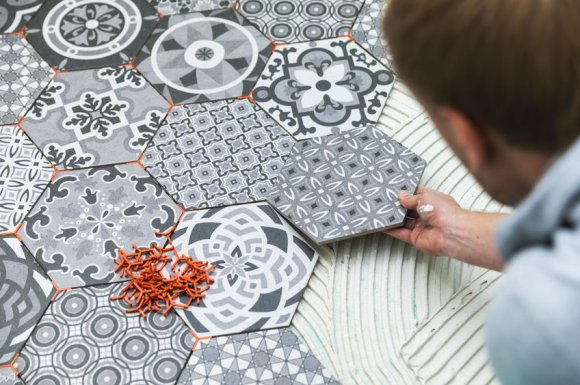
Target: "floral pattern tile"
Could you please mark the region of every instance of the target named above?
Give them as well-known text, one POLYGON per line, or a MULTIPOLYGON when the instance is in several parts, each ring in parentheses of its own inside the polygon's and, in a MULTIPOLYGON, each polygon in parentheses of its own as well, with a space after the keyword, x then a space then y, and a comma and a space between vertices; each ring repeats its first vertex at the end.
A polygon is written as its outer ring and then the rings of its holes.
POLYGON ((12 232, 20 225, 27 214, 48 184, 54 172, 50 164, 32 142, 22 132, 17 126, 0 126, 0 233, 12 232))
POLYGON ((382 20, 384 12, 385 0, 366 0, 361 10, 353 27, 351 35, 360 45, 366 49, 376 58, 386 65, 391 67, 392 58, 382 34, 382 20))
POLYGON ((415 191, 425 167, 425 161, 415 154, 374 127, 368 127, 348 131, 322 138, 315 138, 299 142, 294 148, 284 168, 280 174, 269 200, 282 214, 312 239, 319 243, 326 243, 402 225, 406 212, 399 202, 397 197, 400 190, 415 191))
POLYGON ((51 304, 23 349, 19 366, 20 373, 27 385, 56 384, 60 385, 113 384, 174 385, 194 343, 192 335, 173 311, 165 315, 155 312, 144 318, 136 314, 126 314, 126 304, 122 301, 110 301, 109 296, 119 294, 122 287, 118 284, 109 284, 67 291, 51 304))
POLYGON ((179 385, 261 384, 266 385, 340 385, 312 353, 298 338, 291 330, 285 328, 272 330, 218 337, 207 341, 201 341, 190 358, 177 383, 179 385))
POLYGON ((257 25, 264 34, 278 43, 290 43, 316 40, 347 35, 357 15, 362 4, 361 0, 311 0, 307 1, 295 0, 240 0, 237 6, 238 11, 251 22, 257 25))
POLYGON ((113 261, 119 247, 128 247, 132 244, 147 246, 153 241, 161 242, 164 237, 156 237, 154 232, 167 230, 177 222, 180 211, 171 199, 154 180, 137 164, 120 165, 59 173, 29 215, 20 230, 20 234, 25 244, 59 287, 64 288, 118 281, 118 276, 113 272, 116 265, 113 261))
POLYGON ((246 20, 231 9, 170 16, 162 19, 136 60, 137 67, 148 79, 158 91, 175 104, 202 102, 247 95, 254 85, 272 51, 272 46, 269 40, 264 36, 246 20))
POLYGON ((40 54, 50 65, 59 69, 72 70, 88 69, 127 63, 135 56, 157 23, 158 17, 154 7, 144 0, 46 0, 29 23, 25 31, 27 38, 40 54))
POLYGON ((362 127, 377 122, 394 83, 394 75, 382 64, 373 58, 354 42, 347 38, 338 38, 314 42, 292 44, 279 47, 270 59, 253 92, 254 99, 286 129, 297 139, 303 139, 322 136, 357 127, 362 127))
POLYGON ((35 261, 33 256, 27 251, 16 237, 0 237, 0 365, 10 363, 22 347, 48 305, 54 290, 50 281, 35 261))
POLYGON ((53 73, 49 66, 33 48, 30 44, 18 35, 0 35, 0 124, 16 124, 22 117, 48 83, 53 73))
POLYGON ((265 200, 276 181, 277 176, 294 144, 294 140, 260 108, 246 100, 237 100, 233 100, 187 105, 173 109, 164 125, 157 134, 144 155, 142 160, 146 168, 185 209, 196 209, 265 200))
POLYGON ((164 15, 182 14, 196 12, 230 8, 233 4, 234 0, 148 0, 153 5, 164 15))
POLYGON ((186 213, 173 235, 173 242, 177 250, 196 259, 205 260, 216 266, 214 277, 215 281, 200 306, 177 310, 199 336, 215 336, 288 326, 299 302, 318 258, 318 254, 299 233, 266 203, 255 203, 186 213))
POLYGON ((28 21, 34 13, 34 12, 38 10, 44 0, 9 0, 1 2, 0 6, 0 33, 18 32, 28 21))
POLYGON ((138 72, 127 66, 118 66, 99 69, 62 73, 43 91, 22 123, 22 127, 55 166, 61 169, 71 169, 119 163, 137 160, 146 146, 161 124, 170 106, 167 102, 138 72))

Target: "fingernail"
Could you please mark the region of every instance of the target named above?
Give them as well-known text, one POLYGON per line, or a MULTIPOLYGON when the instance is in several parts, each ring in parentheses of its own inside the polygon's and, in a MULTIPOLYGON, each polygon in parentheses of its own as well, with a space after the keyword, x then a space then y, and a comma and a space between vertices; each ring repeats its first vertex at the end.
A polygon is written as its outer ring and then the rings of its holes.
POLYGON ((418 207, 417 211, 420 213, 429 213, 434 211, 434 206, 429 204, 425 204, 427 205, 422 205, 418 207))

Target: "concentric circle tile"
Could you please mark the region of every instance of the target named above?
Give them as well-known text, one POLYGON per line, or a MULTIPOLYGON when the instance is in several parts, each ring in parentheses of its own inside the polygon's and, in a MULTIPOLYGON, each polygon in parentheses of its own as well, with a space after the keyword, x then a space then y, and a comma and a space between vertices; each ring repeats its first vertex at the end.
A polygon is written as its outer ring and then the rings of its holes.
POLYGON ((0 33, 17 32, 25 25, 34 13, 34 12, 38 10, 44 0, 8 0, 2 2, 0 5, 0 33))

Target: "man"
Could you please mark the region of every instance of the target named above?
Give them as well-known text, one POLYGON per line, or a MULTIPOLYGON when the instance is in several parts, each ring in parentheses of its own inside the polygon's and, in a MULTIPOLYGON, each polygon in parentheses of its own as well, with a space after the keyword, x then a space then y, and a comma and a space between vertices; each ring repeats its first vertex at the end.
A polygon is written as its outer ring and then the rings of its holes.
POLYGON ((451 148, 490 195, 502 203, 518 206, 511 216, 464 211, 451 197, 428 189, 419 189, 416 195, 400 194, 401 203, 416 215, 402 228, 387 232, 431 255, 447 255, 475 265, 505 271, 505 277, 491 308, 486 327, 488 354, 499 379, 505 385, 580 385, 580 0, 390 0, 384 20, 384 31, 394 59, 395 70, 416 95, 451 148))

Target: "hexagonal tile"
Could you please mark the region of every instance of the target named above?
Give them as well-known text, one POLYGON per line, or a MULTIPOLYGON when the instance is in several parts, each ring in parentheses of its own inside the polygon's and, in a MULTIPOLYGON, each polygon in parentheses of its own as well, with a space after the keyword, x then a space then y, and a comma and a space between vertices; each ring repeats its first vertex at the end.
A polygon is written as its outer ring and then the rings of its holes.
POLYGON ((196 259, 205 260, 216 266, 213 275, 215 281, 200 306, 177 310, 199 336, 214 336, 288 326, 305 289, 319 255, 279 214, 266 203, 255 203, 186 213, 172 237, 176 249, 196 259))
POLYGON ((5 367, 0 367, 0 385, 25 385, 12 369, 12 368, 8 366, 3 366, 5 367))
POLYGON ((50 305, 21 353, 19 368, 22 377, 27 384, 57 384, 62 385, 85 384, 134 384, 153 385, 174 384, 194 344, 193 336, 173 311, 164 316, 159 313, 151 313, 145 319, 137 314, 125 314, 127 306, 123 301, 110 301, 109 297, 120 293, 122 286, 117 284, 76 289, 66 292, 50 305))
POLYGON ((214 10, 223 9, 232 7, 234 0, 148 0, 154 6, 164 15, 171 15, 214 10))
POLYGON ((49 66, 25 40, 18 35, 0 35, 0 124, 16 124, 21 118, 41 92, 44 87, 48 84, 53 73, 49 66))
POLYGON ((267 197, 294 143, 293 139, 261 109, 247 100, 231 100, 187 105, 172 110, 165 124, 159 131, 145 153, 142 160, 147 169, 185 209, 192 209, 214 207, 263 200, 267 197))
POLYGON ((171 16, 162 19, 136 60, 136 65, 152 84, 159 91, 175 104, 201 102, 243 96, 249 93, 271 54, 272 48, 271 42, 242 17, 232 10, 231 9, 171 16))
POLYGON ((384 12, 385 0, 366 0, 354 24, 351 35, 359 44, 370 52, 374 57, 378 59, 390 68, 392 59, 391 55, 383 38, 382 33, 382 20, 384 12))
POLYGON ((28 250, 27 251, 16 237, 0 237, 0 364, 9 364, 21 348, 45 310, 49 303, 54 291, 52 284, 28 250))
POLYGON ((40 7, 44 0, 29 0, 25 1, 6 1, 0 4, 0 33, 16 32, 20 30, 40 7))
POLYGON ((394 76, 386 67, 371 57, 359 45, 347 38, 338 38, 329 40, 292 44, 279 47, 270 59, 253 92, 254 99, 297 139, 302 139, 327 135, 355 127, 364 127, 368 124, 377 122, 394 82, 394 76))
POLYGON ((154 241, 161 242, 164 237, 156 237, 154 232, 167 230, 177 222, 180 212, 172 200, 150 176, 135 163, 59 173, 43 194, 19 231, 22 239, 51 278, 62 288, 117 281, 121 280, 113 271, 116 266, 113 261, 119 247, 128 247, 133 243, 144 247, 154 241))
POLYGON ((281 213, 314 240, 319 243, 326 243, 402 225, 406 210, 401 206, 397 197, 400 190, 415 191, 425 167, 425 161, 415 154, 374 127, 355 129, 323 138, 314 138, 297 143, 280 175, 269 200, 281 213))
POLYGON ((32 142, 23 133, 17 126, 0 126, 0 233, 14 231, 20 224, 49 182, 54 172, 50 164, 32 142))
POLYGON ((340 385, 305 345, 301 343, 296 335, 290 329, 277 329, 265 331, 219 337, 205 341, 201 341, 191 356, 177 383, 178 385, 215 384, 253 384, 340 385))
POLYGON ((59 69, 76 70, 96 68, 127 63, 135 56, 157 23, 158 16, 154 8, 144 0, 46 0, 28 24, 25 32, 29 41, 50 65, 59 69))
POLYGON ((22 127, 55 166, 66 169, 113 164, 137 160, 142 152, 161 124, 170 106, 167 102, 138 72, 127 66, 121 66, 92 70, 62 73, 45 89, 33 106, 22 123, 22 127))
POLYGON ((311 0, 307 1, 295 0, 239 0, 237 10, 251 22, 257 25, 264 34, 279 43, 291 43, 322 39, 347 35, 363 2, 359 0, 311 0))

